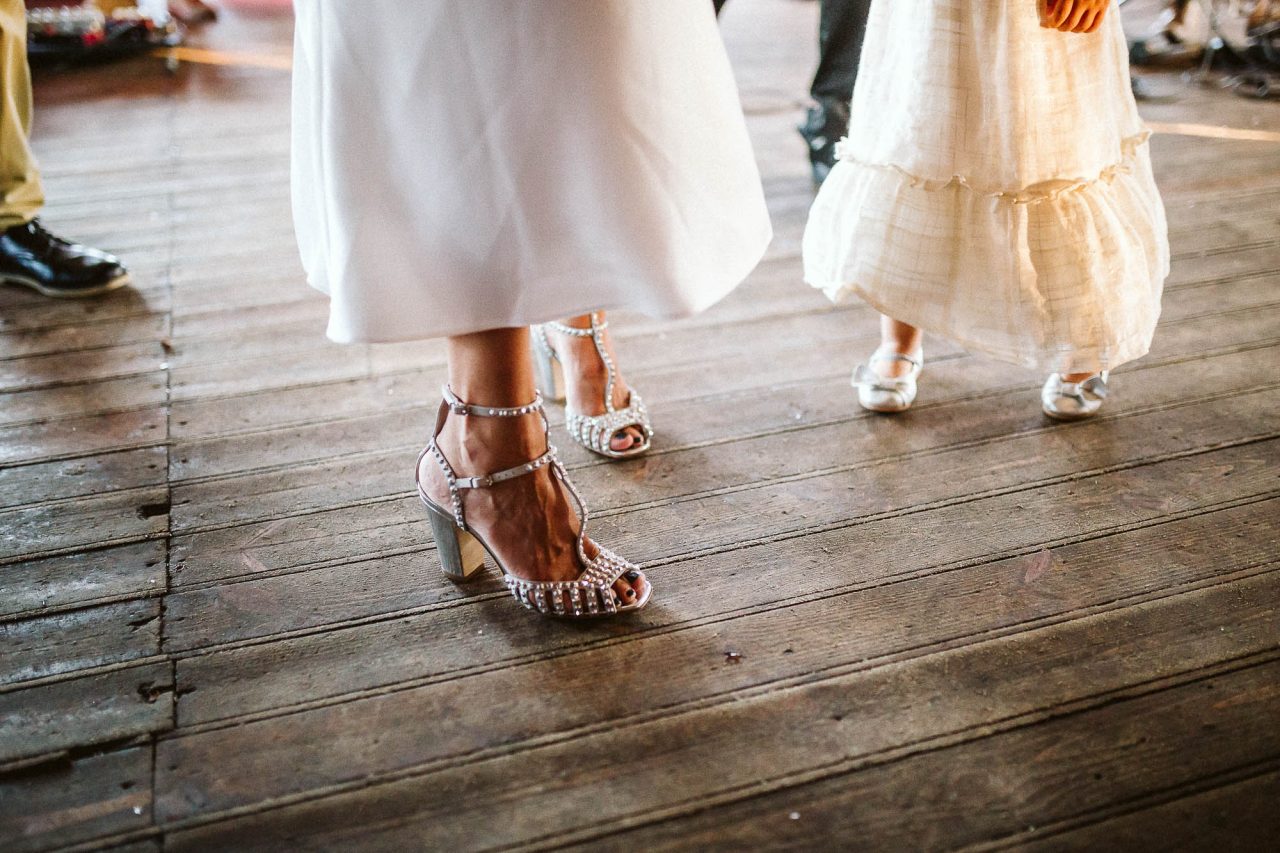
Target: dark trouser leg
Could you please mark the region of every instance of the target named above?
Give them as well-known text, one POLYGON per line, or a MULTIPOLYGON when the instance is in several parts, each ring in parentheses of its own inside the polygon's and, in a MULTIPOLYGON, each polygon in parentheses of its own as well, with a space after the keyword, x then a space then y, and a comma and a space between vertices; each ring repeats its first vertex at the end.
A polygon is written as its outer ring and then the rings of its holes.
POLYGON ((848 102, 852 96, 870 8, 871 0, 822 0, 819 31, 820 61, 811 89, 812 97, 820 103, 831 100, 848 102))
POLYGON ((815 182, 821 183, 835 161, 835 144, 848 131, 849 109, 872 0, 822 0, 819 32, 820 62, 810 91, 816 104, 810 110, 800 131, 808 143, 815 182))

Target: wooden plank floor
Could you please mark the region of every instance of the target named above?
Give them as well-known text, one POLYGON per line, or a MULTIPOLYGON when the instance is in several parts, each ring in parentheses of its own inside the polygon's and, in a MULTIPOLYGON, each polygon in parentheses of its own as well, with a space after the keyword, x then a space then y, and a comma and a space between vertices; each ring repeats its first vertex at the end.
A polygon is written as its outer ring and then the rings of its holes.
POLYGON ((1275 849, 1280 823, 1280 108, 1163 75, 1152 81, 1175 97, 1146 107, 1176 257, 1152 354, 1120 371, 1102 417, 1076 425, 1053 425, 1038 412, 1038 377, 932 339, 918 406, 900 418, 871 417, 855 406, 847 371, 875 345, 877 317, 864 306, 833 308, 800 282, 799 241, 812 192, 795 126, 814 59, 815 3, 735 0, 724 21, 778 229, 769 257, 739 291, 704 316, 676 324, 618 315, 618 349, 659 425, 656 450, 642 461, 607 465, 560 441, 573 474, 597 510, 599 538, 646 565, 657 590, 654 606, 632 621, 584 626, 536 622, 512 604, 495 575, 465 589, 444 581, 411 489, 411 466, 432 418, 444 360, 440 342, 341 348, 322 339, 326 302, 304 286, 293 247, 288 205, 288 17, 229 13, 197 43, 238 53, 230 64, 188 66, 170 78, 154 59, 38 77, 36 147, 47 177, 51 228, 121 253, 135 271, 137 287, 94 302, 61 303, 0 289, 0 849, 206 850, 587 848, 596 849, 1275 849))

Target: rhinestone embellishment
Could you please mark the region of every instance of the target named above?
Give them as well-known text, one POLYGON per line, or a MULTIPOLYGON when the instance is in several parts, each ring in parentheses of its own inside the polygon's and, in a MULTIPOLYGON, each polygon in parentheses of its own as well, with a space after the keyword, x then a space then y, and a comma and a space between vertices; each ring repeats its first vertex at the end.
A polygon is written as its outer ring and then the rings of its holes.
MULTIPOLYGON (((549 441, 547 451, 538 458, 506 470, 475 477, 459 477, 436 442, 446 413, 485 417, 514 417, 536 413, 541 417, 544 433, 549 431, 541 396, 527 406, 504 408, 480 407, 463 402, 446 386, 444 390, 444 406, 435 434, 417 459, 419 472, 424 458, 430 456, 442 471, 449 488, 451 513, 458 529, 476 535, 466 524, 462 495, 464 489, 488 488, 499 482, 530 474, 549 465, 554 477, 566 487, 578 509, 579 525, 576 543, 577 555, 583 570, 574 581, 532 581, 513 576, 500 564, 505 584, 514 598, 527 608, 548 616, 576 618, 610 614, 643 607, 645 600, 620 608, 612 586, 624 574, 639 571, 638 567, 602 547, 594 558, 588 558, 585 547, 589 510, 560 461, 555 447, 549 441)), ((426 493, 419 479, 417 487, 421 501, 438 512, 443 512, 426 493)))

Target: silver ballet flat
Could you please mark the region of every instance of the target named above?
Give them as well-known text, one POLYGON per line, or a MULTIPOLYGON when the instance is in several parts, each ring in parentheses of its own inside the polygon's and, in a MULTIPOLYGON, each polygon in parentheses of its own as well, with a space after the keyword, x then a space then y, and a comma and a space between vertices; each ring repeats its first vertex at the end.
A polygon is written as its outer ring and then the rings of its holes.
POLYGON ((529 609, 548 617, 585 618, 636 612, 647 605, 653 589, 646 581, 644 592, 635 602, 622 603, 612 585, 625 574, 632 583, 645 577, 638 567, 601 546, 593 559, 587 556, 585 545, 588 510, 558 458, 555 447, 549 442, 549 428, 540 394, 531 404, 509 408, 482 407, 463 402, 446 386, 432 439, 418 457, 415 478, 418 495, 425 505, 444 574, 457 582, 472 579, 483 567, 486 552, 503 574, 504 582, 516 600, 529 609), (578 559, 584 570, 572 581, 534 581, 521 578, 502 563, 477 531, 469 526, 465 517, 462 490, 488 488, 501 482, 527 475, 547 466, 565 486, 578 507, 579 527, 576 543, 578 559), (548 437, 547 450, 534 460, 496 473, 474 477, 459 477, 438 445, 439 433, 450 414, 473 417, 518 417, 537 413, 548 437), (429 455, 444 473, 450 492, 450 507, 442 507, 428 496, 421 482, 422 460, 429 455))
POLYGON ((566 410, 566 428, 574 440, 594 453, 616 459, 635 457, 649 450, 653 433, 649 414, 639 395, 632 389, 626 407, 616 408, 613 402, 613 394, 617 379, 616 369, 605 345, 603 335, 608 323, 592 313, 590 329, 577 328, 558 323, 547 323, 533 328, 534 353, 539 387, 554 402, 565 401, 563 366, 546 336, 548 326, 560 333, 576 337, 590 337, 608 372, 604 398, 605 413, 601 415, 585 415, 566 410), (625 451, 615 451, 610 445, 611 439, 628 425, 638 428, 644 437, 642 441, 625 451))
POLYGON ((917 381, 923 367, 923 353, 920 347, 911 354, 875 351, 866 364, 858 366, 853 373, 851 384, 858 392, 858 401, 863 408, 878 412, 891 413, 905 411, 912 405, 917 393, 917 381), (907 374, 897 377, 886 377, 877 372, 873 366, 878 362, 892 362, 904 361, 912 367, 907 374))
POLYGON ((1042 409, 1046 415, 1057 420, 1067 421, 1078 420, 1090 417, 1097 413, 1108 393, 1107 382, 1109 372, 1103 371, 1077 383, 1066 382, 1061 375, 1056 373, 1048 377, 1041 390, 1042 409))

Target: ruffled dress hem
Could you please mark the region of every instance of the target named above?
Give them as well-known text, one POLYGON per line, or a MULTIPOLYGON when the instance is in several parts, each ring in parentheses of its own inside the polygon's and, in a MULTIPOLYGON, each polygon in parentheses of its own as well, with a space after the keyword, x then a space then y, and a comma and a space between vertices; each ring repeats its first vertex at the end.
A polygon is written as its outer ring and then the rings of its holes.
POLYGON ((1162 286, 1170 268, 1166 242, 1151 237, 1165 232, 1164 212, 1151 172, 1146 130, 1121 140, 1121 158, 1090 176, 1057 179, 1017 188, 985 187, 962 176, 933 178, 916 175, 897 165, 859 162, 846 146, 815 202, 804 241, 805 281, 839 304, 855 294, 882 313, 1008 363, 1063 373, 1109 370, 1146 354, 1158 319, 1162 286))
POLYGON ((1090 350, 1069 346, 1030 352, 1025 347, 995 348, 987 341, 975 338, 959 327, 939 323, 891 308, 877 299, 873 290, 854 285, 827 285, 807 280, 810 285, 824 291, 835 304, 842 304, 856 297, 880 313, 921 329, 924 333, 942 337, 974 353, 985 355, 1002 362, 1047 373, 1069 374, 1073 373, 1110 371, 1147 355, 1153 336, 1152 331, 1141 330, 1100 350, 1090 350))
POLYGON ((979 186, 965 176, 953 175, 945 179, 931 178, 913 174, 903 167, 893 164, 868 163, 860 160, 852 153, 850 141, 844 137, 836 144, 836 156, 839 161, 847 162, 864 169, 884 170, 896 173, 911 187, 933 192, 961 188, 977 195, 1013 204, 1033 204, 1054 201, 1069 193, 1095 190, 1096 186, 1113 183, 1118 177, 1131 173, 1140 153, 1147 145, 1152 132, 1145 130, 1120 140, 1120 160, 1103 168, 1094 176, 1078 178, 1057 178, 1018 188, 993 188, 979 186))

